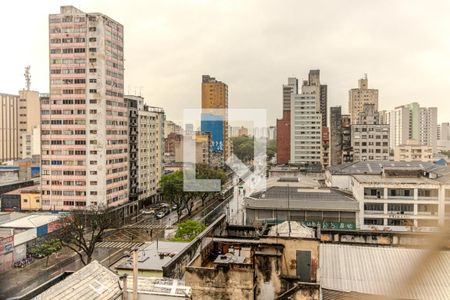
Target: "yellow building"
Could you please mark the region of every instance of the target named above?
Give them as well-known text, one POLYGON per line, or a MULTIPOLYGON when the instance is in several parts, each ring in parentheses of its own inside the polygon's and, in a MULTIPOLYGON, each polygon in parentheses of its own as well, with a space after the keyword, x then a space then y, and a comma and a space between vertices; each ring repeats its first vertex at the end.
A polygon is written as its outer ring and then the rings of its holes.
POLYGON ((24 211, 35 211, 40 210, 42 209, 40 195, 41 194, 39 186, 31 186, 33 187, 28 187, 23 189, 22 188, 20 192, 21 206, 21 210, 24 211))
MULTIPOLYGON (((223 147, 224 153, 224 161, 226 161, 229 156, 230 150, 228 127, 228 86, 224 83, 215 79, 215 78, 208 75, 203 75, 202 80, 202 109, 224 109, 224 112, 217 112, 218 115, 223 117, 224 121, 223 147)), ((215 141, 214 137, 211 138, 215 141)))

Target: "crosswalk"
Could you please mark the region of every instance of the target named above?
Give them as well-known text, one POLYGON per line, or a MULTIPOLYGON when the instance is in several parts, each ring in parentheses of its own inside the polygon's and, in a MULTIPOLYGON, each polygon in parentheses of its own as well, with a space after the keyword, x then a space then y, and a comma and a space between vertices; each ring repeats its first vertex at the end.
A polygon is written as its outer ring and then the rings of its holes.
POLYGON ((163 224, 137 224, 129 227, 129 228, 136 229, 165 229, 167 225, 163 224))
POLYGON ((101 248, 109 248, 126 249, 130 249, 135 247, 139 247, 143 245, 144 243, 134 242, 130 242, 110 241, 104 241, 96 244, 96 247, 101 248))

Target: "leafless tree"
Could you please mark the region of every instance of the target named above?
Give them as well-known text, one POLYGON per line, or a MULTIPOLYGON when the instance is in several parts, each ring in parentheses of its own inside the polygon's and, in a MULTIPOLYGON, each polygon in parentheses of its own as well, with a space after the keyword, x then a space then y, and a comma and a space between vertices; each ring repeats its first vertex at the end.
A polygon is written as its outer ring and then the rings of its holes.
POLYGON ((103 234, 107 229, 117 227, 118 223, 118 219, 110 209, 96 207, 91 209, 83 210, 74 210, 69 217, 64 218, 63 225, 60 231, 60 238, 62 245, 68 247, 79 255, 81 262, 85 265, 90 263, 97 243, 101 241, 103 234))

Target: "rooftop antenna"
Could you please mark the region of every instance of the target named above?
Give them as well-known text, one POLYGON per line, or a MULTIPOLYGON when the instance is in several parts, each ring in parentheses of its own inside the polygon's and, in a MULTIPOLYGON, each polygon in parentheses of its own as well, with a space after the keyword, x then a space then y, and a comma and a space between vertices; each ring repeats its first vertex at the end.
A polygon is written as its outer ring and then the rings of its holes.
POLYGON ((139 86, 139 96, 142 97, 142 94, 143 86, 139 86))
POLYGON ((26 85, 26 90, 29 91, 31 86, 31 80, 30 65, 27 65, 25 68, 25 73, 24 73, 26 85))

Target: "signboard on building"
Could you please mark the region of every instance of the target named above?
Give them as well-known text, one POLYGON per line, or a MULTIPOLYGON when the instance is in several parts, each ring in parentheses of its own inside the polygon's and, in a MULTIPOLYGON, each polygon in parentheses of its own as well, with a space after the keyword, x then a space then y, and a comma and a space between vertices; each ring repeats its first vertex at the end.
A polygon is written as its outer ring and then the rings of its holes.
POLYGON ((0 240, 0 254, 3 254, 8 253, 13 251, 13 246, 14 240, 13 236, 9 236, 1 239, 0 240))

